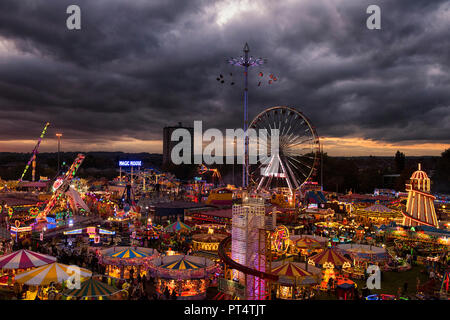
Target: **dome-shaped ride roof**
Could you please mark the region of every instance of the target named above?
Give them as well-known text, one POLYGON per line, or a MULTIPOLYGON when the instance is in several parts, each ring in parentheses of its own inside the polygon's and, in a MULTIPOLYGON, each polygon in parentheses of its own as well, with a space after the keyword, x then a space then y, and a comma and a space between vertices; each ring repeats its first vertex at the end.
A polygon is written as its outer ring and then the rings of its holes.
POLYGON ((418 170, 413 173, 411 177, 411 179, 428 179, 428 177, 426 173, 427 172, 422 171, 421 169, 421 165, 419 162, 418 170))

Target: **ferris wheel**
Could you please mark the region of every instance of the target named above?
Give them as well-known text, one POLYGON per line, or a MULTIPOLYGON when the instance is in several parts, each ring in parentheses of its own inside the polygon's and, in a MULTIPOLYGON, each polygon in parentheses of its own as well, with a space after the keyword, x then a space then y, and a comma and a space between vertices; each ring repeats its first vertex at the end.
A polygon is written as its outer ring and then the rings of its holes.
POLYGON ((300 186, 314 175, 320 159, 320 147, 319 138, 315 129, 305 115, 294 108, 285 106, 277 106, 266 109, 254 118, 249 127, 255 129, 257 133, 261 129, 267 129, 267 138, 266 145, 259 145, 259 147, 267 148, 269 156, 265 159, 261 160, 259 159, 257 164, 251 166, 249 172, 252 182, 257 186, 257 190, 268 190, 278 188, 289 188, 291 193, 295 192, 300 186), (270 145, 271 137, 271 129, 279 129, 279 151, 272 154, 270 145))

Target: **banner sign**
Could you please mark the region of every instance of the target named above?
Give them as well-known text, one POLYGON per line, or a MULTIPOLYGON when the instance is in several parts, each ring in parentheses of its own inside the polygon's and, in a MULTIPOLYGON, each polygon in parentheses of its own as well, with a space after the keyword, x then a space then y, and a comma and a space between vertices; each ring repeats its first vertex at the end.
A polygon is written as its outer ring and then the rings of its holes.
POLYGON ((134 166, 138 167, 142 166, 142 161, 119 161, 119 166, 134 166))

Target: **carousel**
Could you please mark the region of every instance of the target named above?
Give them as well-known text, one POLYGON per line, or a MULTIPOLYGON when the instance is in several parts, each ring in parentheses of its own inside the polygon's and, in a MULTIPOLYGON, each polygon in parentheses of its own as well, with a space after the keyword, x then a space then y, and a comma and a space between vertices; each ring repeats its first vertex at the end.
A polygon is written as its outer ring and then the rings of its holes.
POLYGON ((178 232, 183 233, 188 233, 190 232, 192 228, 186 224, 180 221, 179 217, 177 220, 177 221, 171 224, 164 228, 164 231, 170 233, 176 233, 178 232))
POLYGON ((192 235, 192 249, 195 251, 202 251, 217 252, 220 242, 229 235, 225 233, 216 233, 214 228, 209 228, 207 233, 200 233, 192 235))
POLYGON ((337 247, 340 252, 346 257, 350 260, 353 260, 353 267, 346 268, 341 271, 349 275, 349 277, 356 279, 360 279, 364 278, 364 271, 367 269, 368 265, 374 264, 387 265, 391 259, 390 255, 385 248, 373 246, 371 245, 355 244, 339 244, 337 247))
POLYGON ((106 274, 111 277, 118 279, 128 279, 133 278, 139 274, 142 276, 146 273, 147 266, 152 259, 156 258, 159 254, 155 249, 139 247, 113 247, 99 251, 99 263, 106 266, 106 274))
POLYGON ((355 215, 362 221, 370 221, 375 224, 387 224, 394 221, 402 221, 402 216, 401 212, 397 210, 391 209, 379 203, 377 203, 367 207, 360 207, 356 209, 355 215))
POLYGON ((278 280, 275 284, 275 290, 276 298, 287 300, 302 300, 311 299, 314 295, 315 289, 320 282, 321 274, 321 269, 312 266, 308 266, 304 263, 292 262, 287 262, 285 263, 281 262, 279 263, 274 263, 273 267, 270 273, 274 274, 278 276, 278 280))
POLYGON ((165 294, 168 289, 170 293, 175 290, 178 300, 198 300, 206 298, 206 291, 217 270, 217 266, 212 260, 196 256, 182 255, 172 255, 170 256, 158 257, 151 261, 149 265, 148 271, 151 276, 156 278, 156 289, 159 294, 165 294))
POLYGON ((308 236, 304 235, 305 236, 291 236, 290 239, 293 243, 294 247, 300 255, 306 257, 312 254, 318 253, 322 251, 326 244, 328 240, 327 238, 319 237, 308 236))
POLYGON ((333 248, 328 248, 313 256, 308 259, 308 264, 312 266, 321 267, 323 272, 322 282, 320 284, 320 290, 328 290, 328 284, 330 280, 337 281, 339 274, 339 270, 344 270, 351 267, 351 261, 345 257, 339 252, 333 248))

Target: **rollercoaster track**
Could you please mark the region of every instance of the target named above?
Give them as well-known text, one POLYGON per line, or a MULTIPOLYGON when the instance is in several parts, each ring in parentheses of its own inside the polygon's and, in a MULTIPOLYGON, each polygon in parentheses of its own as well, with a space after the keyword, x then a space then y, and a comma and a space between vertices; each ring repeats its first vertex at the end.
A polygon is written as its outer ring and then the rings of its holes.
POLYGON ((218 254, 222 261, 230 267, 246 274, 252 275, 260 278, 273 281, 277 281, 279 277, 276 275, 256 270, 240 264, 230 258, 226 253, 225 249, 231 242, 231 235, 220 242, 218 250, 218 254))

